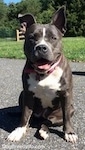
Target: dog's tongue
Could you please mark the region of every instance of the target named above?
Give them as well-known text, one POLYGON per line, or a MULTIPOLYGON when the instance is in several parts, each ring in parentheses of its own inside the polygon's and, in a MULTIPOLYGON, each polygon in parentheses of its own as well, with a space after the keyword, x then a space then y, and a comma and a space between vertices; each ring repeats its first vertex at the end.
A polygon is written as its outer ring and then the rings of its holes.
POLYGON ((50 64, 46 62, 42 63, 43 62, 37 62, 36 64, 38 68, 44 70, 48 70, 50 68, 50 64))
POLYGON ((43 65, 38 65, 38 68, 41 69, 48 70, 50 68, 50 64, 45 64, 43 65))

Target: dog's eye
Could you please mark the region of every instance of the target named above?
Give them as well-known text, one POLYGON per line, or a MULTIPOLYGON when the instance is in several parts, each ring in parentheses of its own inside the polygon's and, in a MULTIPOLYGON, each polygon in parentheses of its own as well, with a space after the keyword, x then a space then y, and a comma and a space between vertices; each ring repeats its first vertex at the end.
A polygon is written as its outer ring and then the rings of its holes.
POLYGON ((38 37, 38 35, 36 34, 30 34, 28 38, 29 38, 30 41, 37 41, 38 37))
POLYGON ((36 42, 35 41, 34 35, 32 34, 31 34, 28 36, 28 40, 32 43, 36 42))
POLYGON ((34 35, 32 34, 30 34, 28 38, 30 39, 34 39, 34 35))
POLYGON ((34 36, 35 41, 37 41, 39 39, 40 35, 41 34, 35 33, 34 36))

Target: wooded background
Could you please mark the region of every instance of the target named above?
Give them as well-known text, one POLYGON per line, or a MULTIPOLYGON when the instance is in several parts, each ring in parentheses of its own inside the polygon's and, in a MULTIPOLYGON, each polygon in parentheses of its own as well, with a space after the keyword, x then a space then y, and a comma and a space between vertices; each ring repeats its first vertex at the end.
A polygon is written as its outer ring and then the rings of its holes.
POLYGON ((85 36, 85 0, 50 0, 21 0, 21 2, 14 4, 16 3, 10 3, 9 5, 5 4, 3 0, 0 0, 0 38, 7 37, 15 37, 17 27, 18 29, 19 27, 19 22, 17 18, 17 17, 19 13, 23 14, 26 13, 32 13, 36 18, 37 22, 42 23, 49 23, 51 18, 53 14, 57 9, 63 5, 66 5, 67 23, 67 31, 65 35, 66 36, 70 37, 79 36, 85 36))

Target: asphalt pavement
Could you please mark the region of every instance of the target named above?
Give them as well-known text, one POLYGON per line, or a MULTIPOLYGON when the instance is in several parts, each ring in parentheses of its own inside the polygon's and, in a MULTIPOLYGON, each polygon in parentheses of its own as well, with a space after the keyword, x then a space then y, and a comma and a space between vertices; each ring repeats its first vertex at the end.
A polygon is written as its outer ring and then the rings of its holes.
POLYGON ((73 91, 73 95, 75 111, 74 117, 72 118, 74 129, 78 136, 78 142, 75 144, 68 143, 63 139, 62 132, 62 127, 54 127, 50 128, 50 132, 49 138, 45 140, 41 140, 37 138, 36 134, 37 130, 37 126, 35 124, 32 129, 28 130, 26 135, 18 142, 11 142, 7 140, 7 138, 10 132, 19 125, 21 113, 20 114, 20 109, 18 106, 18 101, 20 93, 22 90, 22 80, 21 82, 22 71, 26 60, 3 59, 0 59, 0 146, 0 150, 15 150, 13 149, 20 150, 85 150, 85 63, 82 63, 70 62, 73 74, 73 82, 74 86, 73 91))

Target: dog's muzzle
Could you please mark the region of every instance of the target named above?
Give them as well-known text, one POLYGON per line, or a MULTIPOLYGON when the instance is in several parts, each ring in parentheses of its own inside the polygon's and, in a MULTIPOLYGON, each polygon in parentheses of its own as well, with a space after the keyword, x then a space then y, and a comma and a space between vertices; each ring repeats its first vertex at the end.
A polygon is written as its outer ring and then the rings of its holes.
POLYGON ((43 44, 42 44, 35 46, 34 51, 35 56, 37 57, 38 56, 42 56, 42 57, 47 54, 49 50, 47 46, 43 44))

